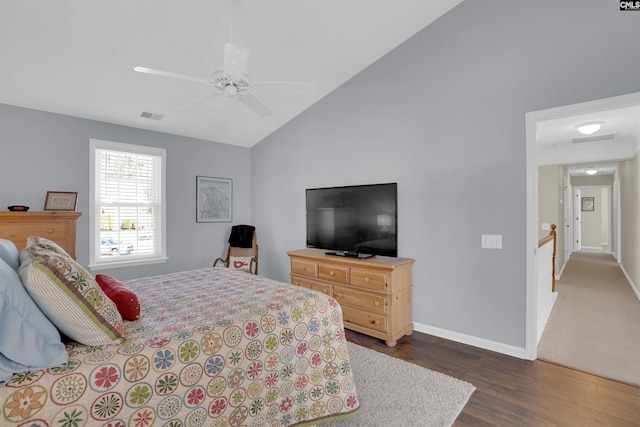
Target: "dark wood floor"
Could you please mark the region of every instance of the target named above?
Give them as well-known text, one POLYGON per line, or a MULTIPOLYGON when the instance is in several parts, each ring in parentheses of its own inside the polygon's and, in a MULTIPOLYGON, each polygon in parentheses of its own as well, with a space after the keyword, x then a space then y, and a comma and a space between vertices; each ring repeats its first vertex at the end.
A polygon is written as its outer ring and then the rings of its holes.
POLYGON ((453 426, 640 426, 640 388, 541 361, 527 361, 416 332, 399 340, 396 347, 390 349, 380 340, 347 330, 347 337, 349 341, 463 380, 473 384, 477 388, 453 426))

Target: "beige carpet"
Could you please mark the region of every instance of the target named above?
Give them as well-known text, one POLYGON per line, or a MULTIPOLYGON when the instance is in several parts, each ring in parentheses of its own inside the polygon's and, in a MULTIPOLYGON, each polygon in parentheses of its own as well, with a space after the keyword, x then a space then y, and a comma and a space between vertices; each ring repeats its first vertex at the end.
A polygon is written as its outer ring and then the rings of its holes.
POLYGON ((472 384, 404 361, 349 342, 348 348, 361 409, 359 414, 347 419, 319 424, 318 427, 421 427, 431 426, 436 427, 451 426, 464 407, 475 388, 472 384))
POLYGON ((578 252, 573 254, 566 266, 561 280, 556 282, 558 298, 546 326, 538 348, 538 358, 547 361, 604 377, 640 386, 640 302, 631 288, 612 255, 601 253, 578 252))

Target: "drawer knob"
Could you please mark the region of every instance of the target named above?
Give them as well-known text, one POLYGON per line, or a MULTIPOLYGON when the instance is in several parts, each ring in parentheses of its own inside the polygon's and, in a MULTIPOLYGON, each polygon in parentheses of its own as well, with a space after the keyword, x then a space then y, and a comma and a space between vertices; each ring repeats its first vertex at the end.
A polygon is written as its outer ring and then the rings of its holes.
POLYGON ((369 283, 370 281, 369 277, 365 276, 364 278, 364 282, 369 283))
POLYGON ((375 320, 371 321, 371 324, 379 325, 382 323, 378 320, 375 320))
POLYGON ((342 294, 337 292, 334 294, 338 297, 342 297, 344 295, 342 294))
POLYGON ((336 273, 332 270, 330 270, 329 273, 330 276, 334 276, 335 274, 336 273))
POLYGON ((49 228, 47 231, 48 234, 53 234, 55 231, 55 229, 53 228, 49 228))
POLYGON ((374 304, 376 307, 380 306, 380 302, 379 301, 375 301, 374 304))

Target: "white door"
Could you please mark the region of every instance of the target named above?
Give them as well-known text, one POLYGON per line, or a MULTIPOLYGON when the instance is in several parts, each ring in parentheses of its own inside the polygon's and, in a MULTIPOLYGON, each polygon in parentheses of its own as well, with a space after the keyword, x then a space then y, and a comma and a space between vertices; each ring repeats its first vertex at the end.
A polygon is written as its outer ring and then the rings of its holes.
MULTIPOLYGON (((573 211, 573 189, 567 176, 564 179, 564 187, 565 191, 564 198, 564 222, 563 226, 564 230, 564 262, 566 263, 570 256, 574 246, 570 243, 573 241, 573 227, 572 223, 573 211)), ((559 234, 561 230, 557 230, 559 234)))
POLYGON ((574 191, 575 196, 574 199, 574 213, 573 217, 575 218, 574 227, 574 234, 573 238, 574 244, 574 251, 581 251, 581 222, 582 224, 581 215, 581 191, 578 187, 574 191))
POLYGON ((614 223, 614 233, 613 237, 614 247, 612 247, 617 261, 621 263, 621 216, 620 193, 620 179, 621 178, 617 177, 614 183, 614 196, 613 194, 614 199, 613 203, 614 209, 612 217, 615 218, 614 223))

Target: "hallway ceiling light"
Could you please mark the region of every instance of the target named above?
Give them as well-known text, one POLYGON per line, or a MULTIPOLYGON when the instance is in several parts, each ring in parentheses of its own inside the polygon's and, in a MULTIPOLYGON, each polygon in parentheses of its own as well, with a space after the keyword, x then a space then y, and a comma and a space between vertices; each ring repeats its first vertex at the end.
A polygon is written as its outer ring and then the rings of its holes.
POLYGON ((583 123, 575 126, 581 134, 588 135, 589 135, 593 134, 599 130, 604 123, 603 121, 595 121, 593 122, 583 123))
POLYGON ((589 175, 595 175, 597 173, 597 169, 594 167, 590 167, 586 169, 586 173, 589 175))

